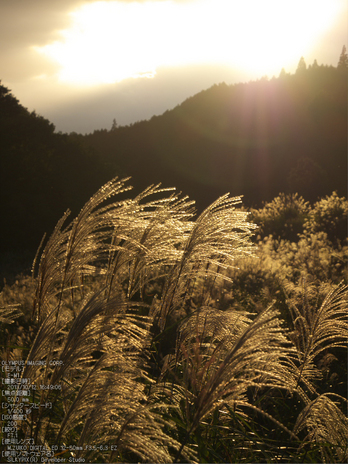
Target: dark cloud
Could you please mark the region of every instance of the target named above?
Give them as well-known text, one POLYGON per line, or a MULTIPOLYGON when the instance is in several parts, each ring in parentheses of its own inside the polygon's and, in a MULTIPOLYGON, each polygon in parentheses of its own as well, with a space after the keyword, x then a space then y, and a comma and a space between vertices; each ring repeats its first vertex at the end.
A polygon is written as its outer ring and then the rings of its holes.
POLYGON ((73 10, 82 4, 87 2, 80 0, 11 0, 1 6, 0 27, 0 39, 5 41, 8 46, 16 48, 19 46, 38 45, 43 45, 49 41, 56 37, 57 31, 67 26, 69 19, 67 13, 73 10))
POLYGON ((69 26, 70 19, 68 13, 82 5, 94 1, 92 0, 9 0, 0 4, 0 59, 2 64, 1 79, 12 81, 22 80, 39 74, 51 72, 55 67, 32 51, 31 47, 45 45, 59 38, 59 31, 69 26))

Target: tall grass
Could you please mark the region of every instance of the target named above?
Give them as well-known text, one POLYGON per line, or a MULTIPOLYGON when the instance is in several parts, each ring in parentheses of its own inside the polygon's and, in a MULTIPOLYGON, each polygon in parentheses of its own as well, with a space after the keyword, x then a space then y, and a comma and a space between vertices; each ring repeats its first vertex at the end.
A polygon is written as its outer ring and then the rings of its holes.
MULTIPOLYGON (((225 282, 231 283, 231 271, 244 259, 250 259, 256 251, 250 239, 256 226, 248 221, 248 213, 235 207, 242 202, 240 198, 221 197, 194 220, 194 203, 169 189, 152 186, 134 198, 115 201, 115 196, 128 192, 127 180, 114 179, 101 188, 86 204, 74 220, 66 225, 68 213, 60 220, 39 256, 37 271, 33 270, 33 291, 31 322, 37 329, 29 344, 22 377, 31 382, 31 401, 36 404, 51 404, 51 408, 35 408, 20 425, 20 435, 48 448, 57 444, 59 457, 83 457, 90 462, 224 462, 228 461, 249 462, 312 462, 319 457, 325 462, 344 462, 347 458, 347 421, 342 409, 343 397, 318 392, 315 383, 321 374, 317 366, 323 354, 345 347, 347 335, 347 289, 343 284, 332 290, 319 308, 308 303, 298 306, 289 294, 288 308, 291 325, 287 325, 275 303, 253 312, 231 307, 223 310, 219 308, 218 297, 225 282), (45 365, 35 365, 34 361, 46 361, 45 365), (41 389, 41 385, 58 387, 41 389), (70 444, 76 448, 64 450, 70 444)), ((24 353, 6 346, 1 357, 6 360, 22 357, 24 353)), ((10 323, 10 308, 3 306, 0 323, 10 323)), ((303 287, 303 302, 309 289, 303 287)))

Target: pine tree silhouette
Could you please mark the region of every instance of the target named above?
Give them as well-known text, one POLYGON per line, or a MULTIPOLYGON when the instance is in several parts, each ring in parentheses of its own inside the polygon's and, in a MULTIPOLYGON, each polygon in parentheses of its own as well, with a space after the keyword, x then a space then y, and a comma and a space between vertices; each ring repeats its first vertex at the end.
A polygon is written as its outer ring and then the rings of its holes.
POLYGON ((342 52, 341 52, 337 67, 337 68, 342 69, 347 69, 348 67, 348 57, 347 50, 345 45, 343 45, 342 52))
POLYGON ((307 69, 307 65, 306 64, 303 56, 301 57, 296 70, 296 73, 300 73, 306 70, 307 69))

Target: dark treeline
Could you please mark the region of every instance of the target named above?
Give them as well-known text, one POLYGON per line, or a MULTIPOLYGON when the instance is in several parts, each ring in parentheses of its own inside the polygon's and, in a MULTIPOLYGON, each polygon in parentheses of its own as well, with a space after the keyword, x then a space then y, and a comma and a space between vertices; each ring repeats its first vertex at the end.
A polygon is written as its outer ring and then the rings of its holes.
POLYGON ((347 177, 347 61, 344 52, 337 67, 312 65, 307 67, 302 59, 294 76, 282 71, 279 77, 230 86, 222 83, 191 97, 175 108, 149 120, 122 127, 113 126, 111 130, 100 130, 88 135, 55 133, 54 125, 42 117, 24 108, 5 86, 0 85, 0 184, 4 225, 1 230, 1 252, 35 250, 44 232, 51 233, 57 219, 68 207, 75 213, 100 185, 115 176, 132 176, 132 183, 138 192, 152 183, 162 182, 165 187, 174 186, 197 201, 197 206, 200 211, 222 194, 243 195, 246 206, 259 206, 264 201, 269 201, 281 192, 296 192, 312 202, 335 190, 341 195, 346 195, 347 177))
POLYGON ((54 125, 44 118, 24 108, 5 86, 0 85, 0 188, 2 203, 2 217, 4 221, 1 230, 1 251, 32 249, 37 248, 44 232, 50 233, 59 216, 69 208, 76 212, 86 200, 108 177, 103 165, 90 150, 80 146, 78 142, 66 134, 56 134, 54 125))

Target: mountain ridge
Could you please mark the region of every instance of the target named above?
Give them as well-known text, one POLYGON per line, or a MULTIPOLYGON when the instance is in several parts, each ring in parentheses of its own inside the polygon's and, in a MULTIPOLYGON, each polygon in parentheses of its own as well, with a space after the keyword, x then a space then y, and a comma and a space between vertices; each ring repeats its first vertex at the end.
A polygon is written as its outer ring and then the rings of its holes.
POLYGON ((271 200, 280 193, 298 193, 312 202, 336 190, 340 196, 347 196, 347 67, 314 66, 292 75, 282 73, 280 77, 230 85, 220 83, 198 93, 159 116, 127 126, 115 127, 111 130, 99 130, 87 135, 55 133, 53 123, 24 108, 10 92, 0 84, 0 126, 1 194, 5 227, 1 231, 1 250, 36 249, 44 232, 50 234, 58 218, 70 207, 75 215, 94 191, 113 177, 132 177, 135 194, 152 184, 162 183, 163 187, 175 187, 196 201, 198 212, 229 191, 234 196, 243 195, 245 206, 260 206, 262 202, 271 200))
POLYGON ((132 175, 135 185, 142 184, 142 177, 145 172, 148 180, 155 183, 173 179, 180 189, 189 188, 186 192, 196 198, 193 192, 206 186, 212 189, 212 196, 201 202, 203 207, 213 200, 213 194, 222 194, 228 191, 235 195, 244 194, 250 203, 270 200, 281 191, 298 192, 311 201, 336 189, 342 194, 346 193, 346 177, 342 174, 346 166, 347 143, 346 138, 347 109, 346 105, 347 85, 347 72, 333 67, 318 66, 296 74, 228 86, 224 83, 218 84, 193 96, 159 116, 109 131, 99 131, 80 137, 87 146, 94 149, 108 163, 116 163, 125 175, 132 175), (304 167, 307 171, 306 180, 301 179, 304 167), (194 189, 190 189, 190 182, 194 183, 194 189))

